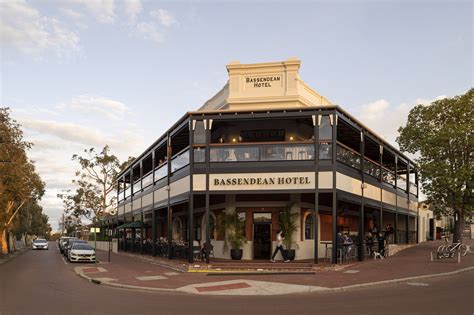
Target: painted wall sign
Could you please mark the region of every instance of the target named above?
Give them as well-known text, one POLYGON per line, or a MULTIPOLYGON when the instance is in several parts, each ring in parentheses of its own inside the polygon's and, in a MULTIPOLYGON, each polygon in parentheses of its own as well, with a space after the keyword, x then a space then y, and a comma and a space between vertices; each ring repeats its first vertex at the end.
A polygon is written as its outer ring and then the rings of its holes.
POLYGON ((246 77, 245 83, 250 85, 255 88, 259 88, 272 87, 272 83, 275 82, 280 82, 281 80, 281 76, 277 75, 279 76, 271 76, 251 77, 246 77))
POLYGON ((214 178, 213 181, 214 186, 224 186, 261 185, 294 185, 298 184, 300 185, 311 184, 310 178, 307 176, 293 176, 289 177, 250 177, 228 178, 224 179, 220 178, 214 178))

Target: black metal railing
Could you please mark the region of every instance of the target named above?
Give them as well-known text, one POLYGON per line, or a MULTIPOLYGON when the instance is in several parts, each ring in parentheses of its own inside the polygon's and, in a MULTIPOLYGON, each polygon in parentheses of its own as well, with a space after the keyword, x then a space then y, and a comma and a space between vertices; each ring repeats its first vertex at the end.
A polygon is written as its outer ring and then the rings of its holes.
POLYGON ((364 168, 364 173, 369 175, 378 179, 380 178, 380 166, 366 158, 365 157, 364 168))
POLYGON ((360 170, 361 164, 361 156, 357 153, 344 146, 340 144, 337 144, 337 153, 336 151, 337 159, 338 161, 343 163, 356 169, 360 170))

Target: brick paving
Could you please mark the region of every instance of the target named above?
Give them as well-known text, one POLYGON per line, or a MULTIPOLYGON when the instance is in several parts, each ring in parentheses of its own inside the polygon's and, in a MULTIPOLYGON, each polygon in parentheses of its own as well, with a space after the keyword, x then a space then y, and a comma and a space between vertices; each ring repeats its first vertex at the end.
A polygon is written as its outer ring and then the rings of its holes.
MULTIPOLYGON (((426 242, 404 250, 387 259, 381 260, 370 259, 363 262, 351 264, 339 269, 329 268, 313 268, 315 274, 291 274, 253 275, 249 274, 237 275, 217 275, 209 276, 204 272, 200 273, 194 272, 175 272, 179 269, 186 270, 186 264, 181 261, 166 261, 167 266, 156 265, 161 261, 158 259, 152 262, 141 261, 126 255, 112 254, 110 263, 104 262, 99 265, 103 268, 102 272, 88 272, 87 268, 82 271, 91 278, 107 278, 116 279, 112 283, 153 288, 175 289, 195 285, 206 291, 206 286, 211 292, 214 286, 219 290, 239 290, 234 284, 228 287, 217 284, 224 281, 236 281, 238 286, 247 287, 252 281, 265 282, 270 286, 274 283, 283 284, 331 288, 410 277, 450 272, 465 268, 474 266, 474 241, 470 240, 463 241, 473 248, 473 252, 461 258, 461 263, 457 263, 456 259, 436 259, 431 263, 430 258, 430 252, 435 251, 441 243, 440 241, 426 242), (140 277, 144 279, 148 277, 147 281, 139 280, 140 277)), ((98 251, 98 256, 101 261, 106 261, 107 253, 98 251)), ((94 271, 91 267, 90 271, 94 271)))

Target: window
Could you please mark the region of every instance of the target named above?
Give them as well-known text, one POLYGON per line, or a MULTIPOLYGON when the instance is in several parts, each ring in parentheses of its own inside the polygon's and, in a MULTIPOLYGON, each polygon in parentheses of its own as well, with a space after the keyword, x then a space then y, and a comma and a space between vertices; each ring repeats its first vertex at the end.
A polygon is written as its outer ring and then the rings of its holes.
POLYGON ((305 240, 310 240, 314 239, 314 221, 313 214, 308 214, 305 218, 305 225, 304 223, 305 231, 305 240))

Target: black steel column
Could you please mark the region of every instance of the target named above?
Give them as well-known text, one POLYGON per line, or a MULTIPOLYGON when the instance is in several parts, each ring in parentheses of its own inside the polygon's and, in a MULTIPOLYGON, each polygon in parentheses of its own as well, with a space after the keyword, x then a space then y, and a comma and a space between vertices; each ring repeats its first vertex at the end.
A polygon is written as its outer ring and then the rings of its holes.
MULTIPOLYGON (((156 257, 156 244, 157 239, 156 218, 156 210, 154 207, 154 191, 153 189, 151 193, 152 195, 152 255, 156 257)), ((152 174, 153 187, 155 184, 155 150, 153 150, 152 153, 152 174)))
POLYGON ((210 129, 208 124, 210 120, 203 121, 205 129, 206 140, 205 153, 206 177, 206 181, 205 204, 205 208, 206 230, 206 248, 205 246, 206 254, 206 263, 209 263, 210 247, 211 243, 210 242, 210 208, 209 183, 210 161, 210 145, 209 147, 210 139, 210 129))
POLYGON ((189 168, 190 184, 190 188, 188 206, 188 223, 189 239, 188 260, 190 263, 194 263, 194 228, 193 224, 194 218, 194 214, 193 207, 194 209, 193 196, 193 175, 194 153, 194 147, 193 149, 194 141, 194 131, 192 127, 191 118, 188 122, 189 126, 189 168))
POLYGON ((380 197, 380 207, 379 226, 379 232, 382 232, 383 220, 383 170, 382 166, 383 162, 383 147, 379 142, 379 173, 380 171, 379 177, 380 197))
POLYGON ((359 252, 358 257, 359 261, 363 261, 365 256, 364 250, 365 246, 364 224, 365 216, 365 203, 364 190, 366 186, 365 181, 364 165, 365 161, 365 146, 364 135, 362 131, 360 131, 360 145, 361 165, 360 167, 362 183, 361 186, 361 210, 360 214, 359 235, 359 252))
POLYGON ((314 226, 314 263, 317 264, 318 262, 319 237, 318 233, 319 215, 318 217, 319 209, 319 149, 319 124, 320 114, 318 113, 312 116, 314 129, 313 138, 314 136, 314 161, 315 175, 314 206, 313 224, 314 226))
POLYGON ((337 263, 337 188, 336 183, 337 161, 337 114, 335 111, 332 115, 332 174, 333 172, 332 181, 332 215, 333 223, 332 230, 333 228, 332 235, 332 262, 333 264, 337 263))
POLYGON ((173 258, 172 255, 172 246, 171 248, 172 242, 172 209, 170 205, 170 184, 171 166, 172 150, 171 143, 171 139, 169 133, 167 135, 167 188, 166 186, 167 194, 167 222, 168 226, 167 233, 168 237, 167 242, 167 251, 168 257, 169 259, 173 258))
POLYGON ((395 154, 395 209, 396 209, 394 226, 395 234, 393 237, 394 237, 394 244, 398 244, 398 225, 397 227, 398 219, 398 158, 395 154))

